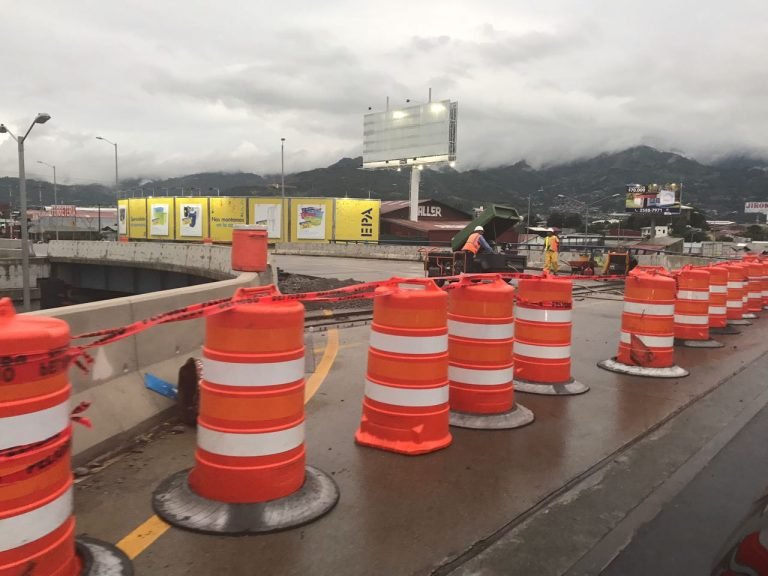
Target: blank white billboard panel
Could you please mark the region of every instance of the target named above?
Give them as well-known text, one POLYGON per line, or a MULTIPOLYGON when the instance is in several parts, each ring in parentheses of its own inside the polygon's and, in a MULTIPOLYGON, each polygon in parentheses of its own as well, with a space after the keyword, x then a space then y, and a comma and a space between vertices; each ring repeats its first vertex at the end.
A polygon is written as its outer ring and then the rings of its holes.
POLYGON ((382 112, 364 115, 363 168, 395 167, 407 165, 454 161, 456 157, 456 139, 457 103, 446 100, 382 112))

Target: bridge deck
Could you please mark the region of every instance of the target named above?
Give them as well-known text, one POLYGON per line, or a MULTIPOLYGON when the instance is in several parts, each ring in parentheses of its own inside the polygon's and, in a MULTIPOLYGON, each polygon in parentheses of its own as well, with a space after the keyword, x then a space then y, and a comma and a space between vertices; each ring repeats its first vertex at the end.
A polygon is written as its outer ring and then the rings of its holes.
MULTIPOLYGON (((341 502, 328 516, 303 528, 270 535, 232 538, 199 535, 172 528, 152 519, 151 492, 162 479, 193 464, 194 432, 179 434, 166 433, 79 483, 76 498, 79 532, 118 543, 135 556, 137 574, 231 574, 332 575, 345 574, 396 575, 448 573, 452 567, 445 564, 472 549, 475 544, 493 536, 538 503, 596 467, 767 351, 768 320, 761 320, 740 335, 727 337, 727 347, 717 350, 678 349, 675 361, 691 371, 691 377, 669 381, 621 376, 598 369, 595 363, 616 354, 621 303, 609 297, 576 301, 574 322, 573 375, 593 389, 578 397, 547 397, 518 394, 518 401, 534 411, 536 422, 516 431, 486 432, 453 429, 454 443, 446 450, 420 457, 408 457, 360 447, 352 441, 360 417, 368 327, 355 327, 314 335, 320 353, 334 359, 331 370, 307 405, 307 462, 333 475, 341 490, 341 502)), ((571 538, 566 524, 552 538, 571 538)))

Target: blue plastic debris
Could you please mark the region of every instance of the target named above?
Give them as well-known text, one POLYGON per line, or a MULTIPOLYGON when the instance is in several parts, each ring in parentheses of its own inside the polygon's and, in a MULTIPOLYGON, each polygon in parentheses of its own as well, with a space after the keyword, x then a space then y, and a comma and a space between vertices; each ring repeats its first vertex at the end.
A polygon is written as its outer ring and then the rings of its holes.
POLYGON ((170 399, 177 399, 177 390, 175 386, 149 373, 144 373, 144 379, 145 387, 157 393, 170 399))

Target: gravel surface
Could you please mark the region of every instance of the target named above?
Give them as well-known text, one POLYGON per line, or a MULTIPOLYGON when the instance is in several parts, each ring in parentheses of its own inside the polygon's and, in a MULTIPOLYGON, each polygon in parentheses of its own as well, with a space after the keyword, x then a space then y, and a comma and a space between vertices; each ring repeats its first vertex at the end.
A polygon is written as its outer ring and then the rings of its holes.
MULTIPOLYGON (((278 286, 280 291, 285 294, 291 294, 332 290, 363 283, 354 279, 343 279, 325 278, 286 273, 278 268, 278 286)), ((304 304, 307 310, 335 309, 372 309, 372 300, 366 300, 354 300, 348 301, 315 303, 309 302, 304 304)))

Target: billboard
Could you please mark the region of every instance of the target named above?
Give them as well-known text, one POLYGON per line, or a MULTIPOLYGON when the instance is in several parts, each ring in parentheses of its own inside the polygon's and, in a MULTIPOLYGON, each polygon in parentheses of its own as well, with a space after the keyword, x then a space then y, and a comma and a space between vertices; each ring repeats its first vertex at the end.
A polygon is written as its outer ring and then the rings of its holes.
POLYGON ((336 199, 335 204, 335 224, 334 241, 361 241, 378 242, 379 234, 380 200, 351 199, 336 199))
POLYGON ((210 227, 210 238, 215 242, 232 242, 233 227, 238 224, 247 224, 247 199, 243 197, 212 197, 209 199, 210 227))
POLYGON ((249 199, 250 213, 250 224, 266 226, 269 240, 281 240, 284 226, 284 220, 285 214, 283 208, 283 201, 280 199, 249 199))
POLYGON ((176 230, 175 239, 180 240, 201 241, 208 236, 208 205, 209 199, 205 197, 199 197, 197 198, 176 198, 175 219, 176 230))
POLYGON ((121 236, 126 236, 128 233, 128 200, 118 200, 118 234, 121 236))
POLYGON ((128 200, 128 235, 130 239, 147 239, 147 203, 145 198, 133 198, 128 200))
POLYGON ((449 100, 442 100, 383 112, 369 113, 364 116, 363 137, 363 168, 393 167, 455 161, 456 154, 457 103, 449 100))
POLYGON ((291 241, 329 241, 332 237, 333 209, 334 200, 323 198, 293 198, 290 202, 291 241))
POLYGON ((625 212, 650 214, 669 215, 681 214, 681 186, 675 182, 667 184, 652 184, 648 185, 636 184, 630 184, 626 186, 625 212))
POLYGON ((175 222, 173 216, 174 198, 149 198, 147 201, 147 209, 149 224, 149 237, 157 239, 174 239, 174 234, 175 222))
POLYGON ((747 213, 764 213, 768 214, 768 202, 746 202, 744 212, 747 213))
POLYGON ((76 217, 76 205, 51 205, 51 215, 55 217, 76 217))

